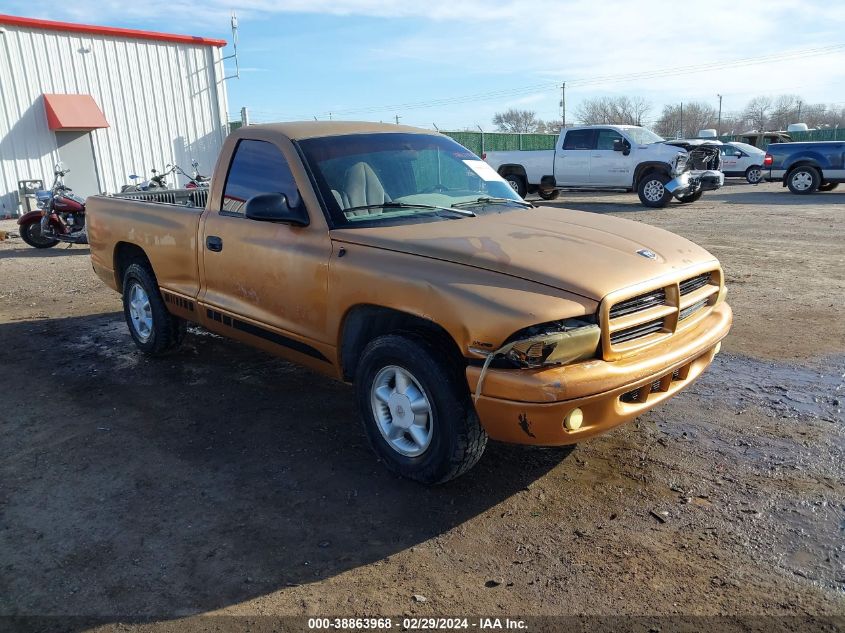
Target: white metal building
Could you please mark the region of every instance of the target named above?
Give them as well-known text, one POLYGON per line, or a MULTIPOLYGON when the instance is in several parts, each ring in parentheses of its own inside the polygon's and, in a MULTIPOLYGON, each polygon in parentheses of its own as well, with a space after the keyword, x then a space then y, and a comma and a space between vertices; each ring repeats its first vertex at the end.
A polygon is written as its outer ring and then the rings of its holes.
POLYGON ((227 103, 222 56, 224 40, 22 18, 0 14, 0 217, 19 214, 18 181, 42 179, 46 188, 52 183, 53 165, 61 160, 71 171, 64 180, 80 195, 117 192, 133 173, 148 179, 151 169, 163 170, 166 164, 178 164, 190 173, 192 159, 198 160, 202 174, 210 175, 227 131, 227 103))

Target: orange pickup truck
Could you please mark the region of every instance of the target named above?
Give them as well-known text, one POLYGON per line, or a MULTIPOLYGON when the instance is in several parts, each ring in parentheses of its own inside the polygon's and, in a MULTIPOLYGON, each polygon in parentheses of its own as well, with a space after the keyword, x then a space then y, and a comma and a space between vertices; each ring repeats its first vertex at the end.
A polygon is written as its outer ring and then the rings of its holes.
POLYGON ((134 342, 145 354, 163 354, 179 346, 189 321, 353 385, 365 432, 375 452, 394 472, 427 483, 443 482, 462 474, 478 461, 488 439, 545 446, 572 444, 616 426, 655 406, 695 380, 714 358, 732 320, 719 261, 686 239, 642 223, 527 203, 490 167, 458 143, 437 133, 405 126, 342 122, 312 122, 249 126, 228 137, 214 172, 206 208, 96 196, 87 201, 92 263, 101 280, 122 294, 126 320, 134 342))

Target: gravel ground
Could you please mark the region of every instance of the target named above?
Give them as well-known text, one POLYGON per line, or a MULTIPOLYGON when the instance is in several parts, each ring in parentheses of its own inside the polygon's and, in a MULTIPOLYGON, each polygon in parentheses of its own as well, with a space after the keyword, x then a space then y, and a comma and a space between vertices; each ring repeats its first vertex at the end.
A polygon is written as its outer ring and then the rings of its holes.
MULTIPOLYGON (((95 279, 84 247, 32 250, 15 238, 0 243, 0 447, 0 615, 95 616, 106 631, 125 619, 150 618, 161 626, 205 627, 199 615, 507 615, 774 616, 777 624, 811 616, 845 615, 845 415, 845 324, 840 305, 845 292, 845 191, 799 198, 774 185, 730 185, 691 204, 647 211, 633 195, 569 193, 550 205, 622 216, 679 232, 711 250, 724 263, 735 326, 711 369, 693 387, 638 420, 567 452, 492 445, 473 472, 443 487, 424 488, 386 473, 369 451, 354 412, 351 389, 196 328, 179 355, 151 361, 135 351, 121 316, 119 297, 95 279)), ((13 222, 0 222, 0 230, 14 230, 13 222)))

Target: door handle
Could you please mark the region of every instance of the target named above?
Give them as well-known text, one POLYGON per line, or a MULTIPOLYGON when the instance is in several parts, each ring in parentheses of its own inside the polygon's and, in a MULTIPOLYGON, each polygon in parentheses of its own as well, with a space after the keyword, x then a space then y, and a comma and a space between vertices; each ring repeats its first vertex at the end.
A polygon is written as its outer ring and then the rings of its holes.
POLYGON ((223 245, 222 239, 217 236, 208 236, 206 239, 206 245, 207 249, 214 252, 218 252, 222 251, 223 245))

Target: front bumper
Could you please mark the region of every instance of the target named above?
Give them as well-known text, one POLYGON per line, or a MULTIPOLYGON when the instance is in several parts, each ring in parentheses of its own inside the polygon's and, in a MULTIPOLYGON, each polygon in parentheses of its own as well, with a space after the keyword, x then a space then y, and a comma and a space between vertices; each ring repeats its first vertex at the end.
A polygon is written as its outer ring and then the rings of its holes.
MULTIPOLYGON (((572 365, 537 369, 489 370, 484 380, 482 393, 475 405, 481 422, 491 439, 513 443, 552 446, 571 444, 604 432, 651 409, 693 382, 709 365, 717 352, 719 343, 729 332, 733 314, 727 303, 722 302, 694 327, 629 357, 614 361, 592 360, 572 365), (576 407, 583 411, 583 424, 576 430, 567 430, 562 421, 576 407), (642 398, 632 402, 630 397, 636 390, 642 398)), ((467 376, 471 394, 475 391, 481 371, 479 367, 467 367, 467 376)))
POLYGON ((695 193, 700 190, 705 191, 717 190, 724 185, 724 173, 720 171, 710 170, 690 170, 679 175, 665 185, 665 188, 677 198, 689 195, 695 193))

